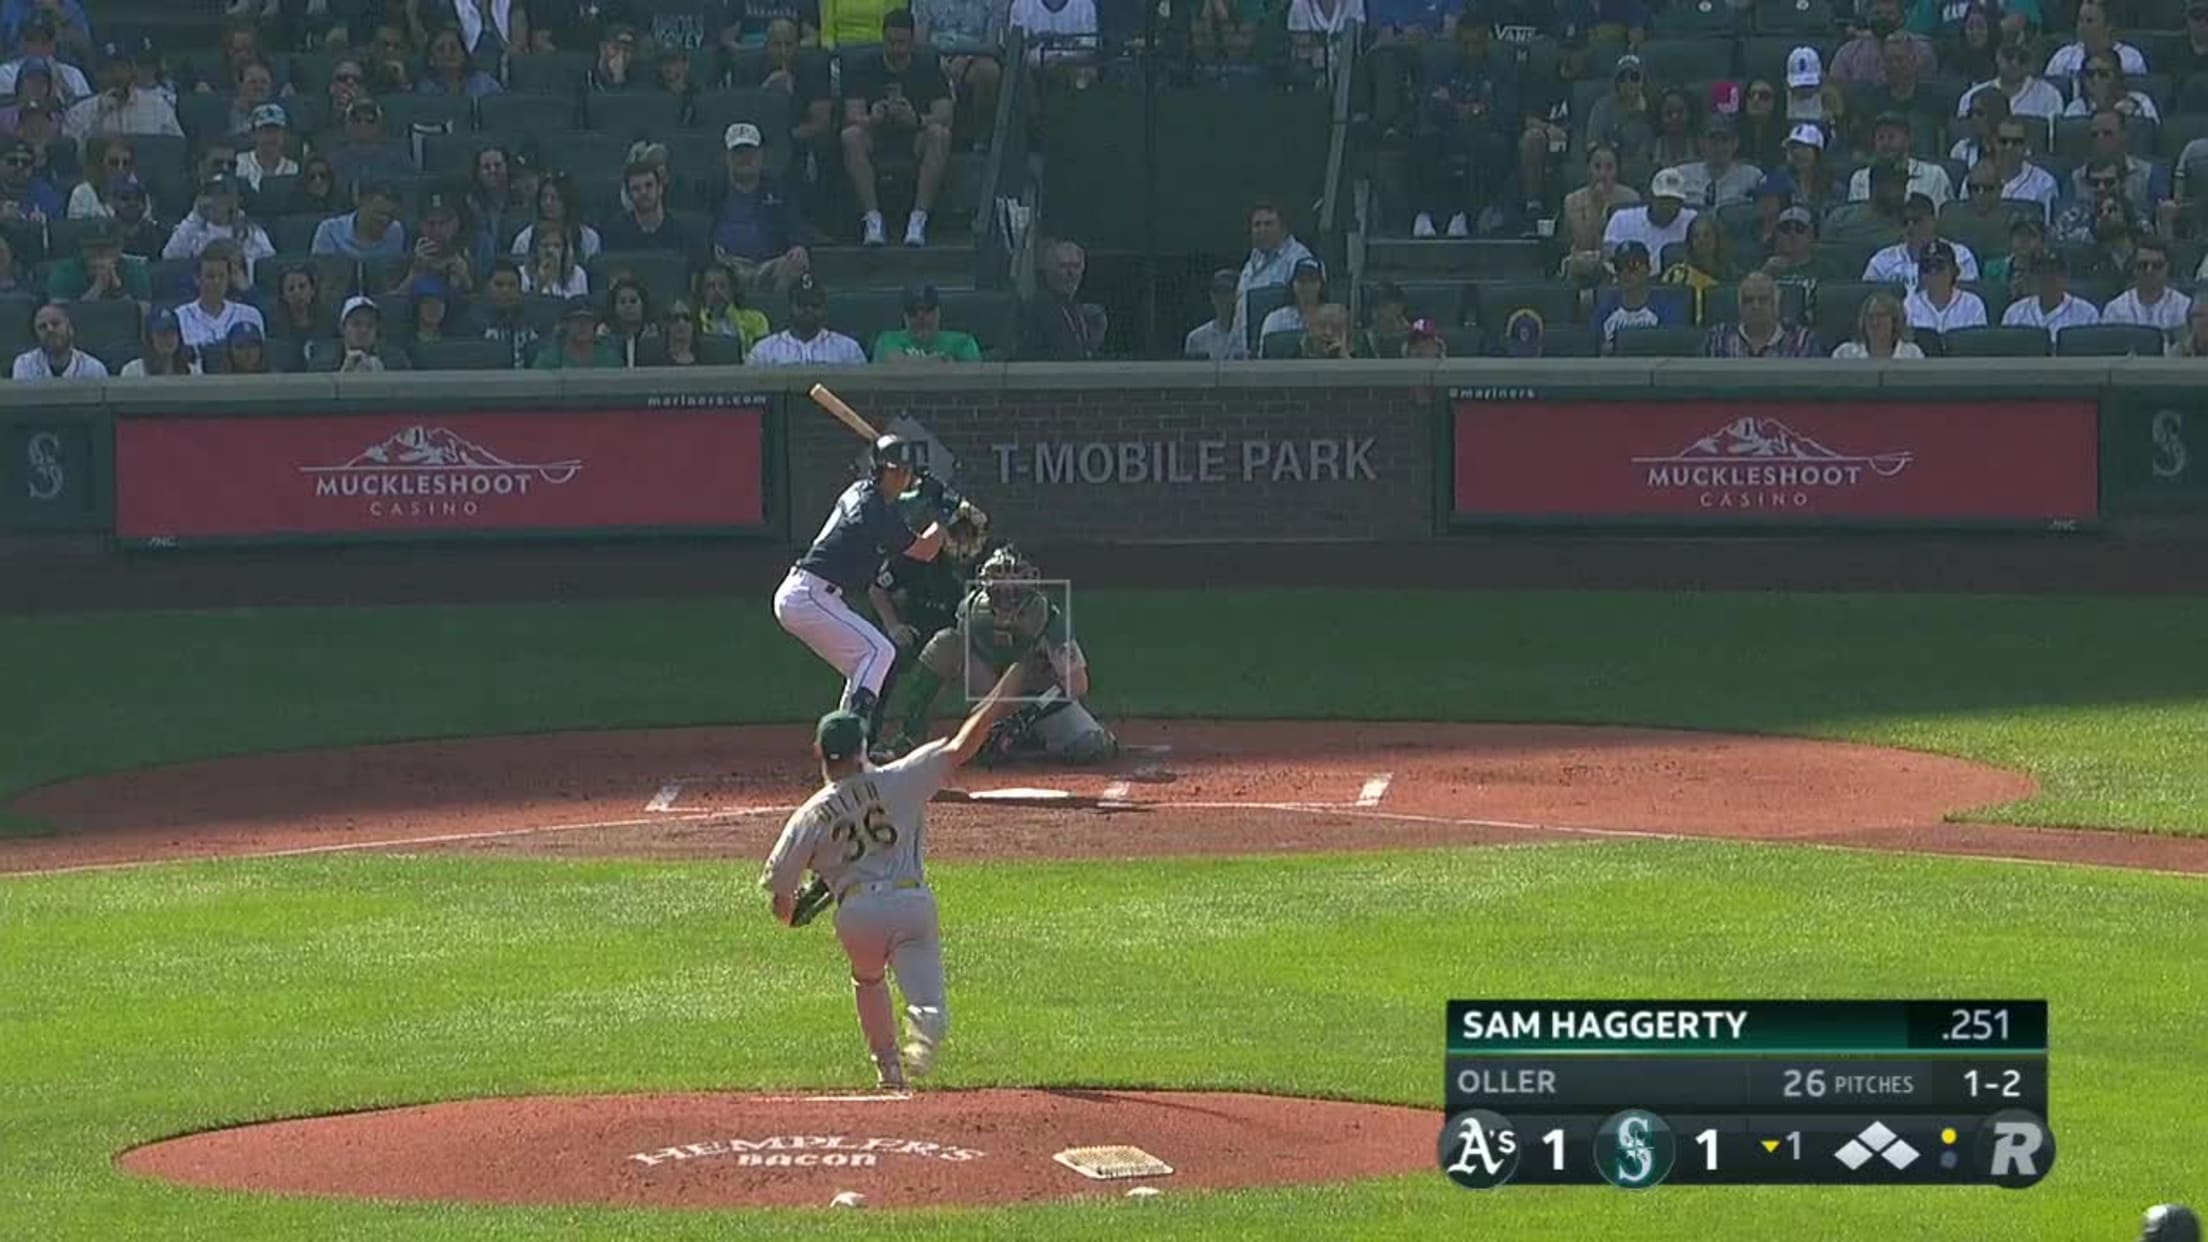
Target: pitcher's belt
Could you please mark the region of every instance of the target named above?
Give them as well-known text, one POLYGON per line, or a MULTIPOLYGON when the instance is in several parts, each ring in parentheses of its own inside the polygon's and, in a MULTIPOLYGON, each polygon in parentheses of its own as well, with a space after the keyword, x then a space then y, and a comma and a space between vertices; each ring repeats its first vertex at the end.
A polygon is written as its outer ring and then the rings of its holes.
POLYGON ((903 880, 863 882, 847 887, 837 894, 836 900, 839 905, 855 897, 880 892, 900 890, 916 890, 924 887, 923 881, 916 879, 901 879, 903 880))

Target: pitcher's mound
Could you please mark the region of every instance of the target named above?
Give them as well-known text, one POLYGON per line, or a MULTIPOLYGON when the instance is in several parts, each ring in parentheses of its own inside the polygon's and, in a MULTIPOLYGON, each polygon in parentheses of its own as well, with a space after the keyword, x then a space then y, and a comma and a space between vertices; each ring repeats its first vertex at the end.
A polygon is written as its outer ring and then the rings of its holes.
POLYGON ((1425 1109, 1246 1094, 1057 1089, 934 1091, 908 1097, 841 1094, 524 1097, 465 1101, 268 1123, 195 1134, 130 1150, 120 1160, 127 1171, 195 1185, 249 1191, 510 1204, 587 1204, 651 1207, 827 1206, 841 1192, 858 1192, 868 1208, 982 1205, 1094 1195, 1118 1196, 1139 1185, 1172 1191, 1325 1181, 1432 1170, 1442 1116, 1425 1109), (1096 1181, 1054 1157, 1084 1147, 1134 1147, 1171 1167, 1170 1174, 1096 1181))

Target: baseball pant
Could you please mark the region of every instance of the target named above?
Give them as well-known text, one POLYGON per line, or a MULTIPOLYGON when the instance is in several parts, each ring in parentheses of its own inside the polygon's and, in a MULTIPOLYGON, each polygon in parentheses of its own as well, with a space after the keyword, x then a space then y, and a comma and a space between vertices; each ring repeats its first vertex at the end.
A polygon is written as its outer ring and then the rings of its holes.
POLYGON ((854 691, 862 690, 876 698, 898 654, 894 642, 846 603, 839 588, 806 570, 793 568, 779 587, 772 602, 778 623, 846 678, 844 701, 851 701, 854 691))
POLYGON ((884 971, 893 972, 909 1018, 918 1033, 937 1044, 945 1037, 949 1023, 942 959, 937 904, 931 890, 924 886, 864 892, 839 903, 836 913, 836 932, 850 962, 859 1022, 872 1057, 885 1076, 901 1077, 897 1022, 884 971))

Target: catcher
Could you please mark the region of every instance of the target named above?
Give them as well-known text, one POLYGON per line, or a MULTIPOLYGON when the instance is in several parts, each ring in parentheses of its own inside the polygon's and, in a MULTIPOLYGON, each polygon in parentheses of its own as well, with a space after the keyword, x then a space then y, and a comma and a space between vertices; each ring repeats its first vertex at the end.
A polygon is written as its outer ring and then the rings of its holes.
MULTIPOLYGON (((905 556, 885 557, 867 593, 880 629, 897 648, 896 660, 880 691, 880 701, 889 703, 900 680, 909 673, 926 643, 936 634, 954 625, 966 578, 988 542, 988 517, 970 504, 960 508, 945 526, 941 550, 933 560, 921 561, 905 556)), ((907 512, 927 509, 927 499, 914 491, 903 498, 907 512)), ((888 746, 876 746, 873 757, 878 763, 896 755, 888 746)))
POLYGON ((1040 572, 1009 545, 1001 545, 986 557, 976 572, 979 584, 958 603, 955 625, 936 632, 925 644, 912 677, 899 737, 889 745, 895 752, 923 733, 941 685, 957 680, 971 688, 1020 667, 1025 670, 1015 688, 1035 697, 997 724, 983 750, 985 762, 1032 756, 1081 763, 1104 762, 1119 753, 1117 737, 1080 703, 1089 690, 1088 663, 1077 641, 1067 635, 1063 613, 1034 584, 1040 572))

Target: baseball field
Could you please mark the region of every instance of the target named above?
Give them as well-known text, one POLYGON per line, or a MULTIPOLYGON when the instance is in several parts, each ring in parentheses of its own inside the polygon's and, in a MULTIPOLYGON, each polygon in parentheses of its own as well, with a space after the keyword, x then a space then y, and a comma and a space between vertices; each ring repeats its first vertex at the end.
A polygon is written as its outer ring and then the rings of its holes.
MULTIPOLYGON (((1428 1164, 1383 1176, 1210 1190, 1165 1177, 1158 1197, 1040 1195, 1012 1206, 831 1211, 832 1172, 803 1183, 806 1207, 665 1207, 442 1196, 434 1167, 411 1196, 222 1190, 136 1163, 149 1143, 259 1122, 465 1100, 754 1092, 778 1100, 871 1085, 832 932, 774 925, 753 883, 780 804, 804 773, 804 728, 836 695, 830 673, 777 630, 763 598, 578 604, 145 611, 0 617, 9 668, 0 797, 0 1236, 45 1239, 863 1236, 2123 1239, 2146 1204, 2203 1197, 2208 1104, 2208 630, 2197 598, 1221 590, 1085 592, 1078 615, 1101 714, 1159 750, 1181 738, 1180 781, 1119 787, 1147 815, 951 806, 933 851, 956 1024, 930 1095, 996 1088, 1229 1091, 1437 1109, 1448 997, 2046 997, 2058 1166, 2035 1189, 1458 1190, 1428 1164), (1470 722, 1633 727, 1631 732, 1468 730, 1470 722)), ((508 1161, 559 1167, 575 1144, 519 1121, 469 1140, 508 1161)), ((338 1148, 347 1175, 391 1175, 380 1149, 338 1148)), ((689 1190, 733 1174, 699 1160, 689 1190)))

